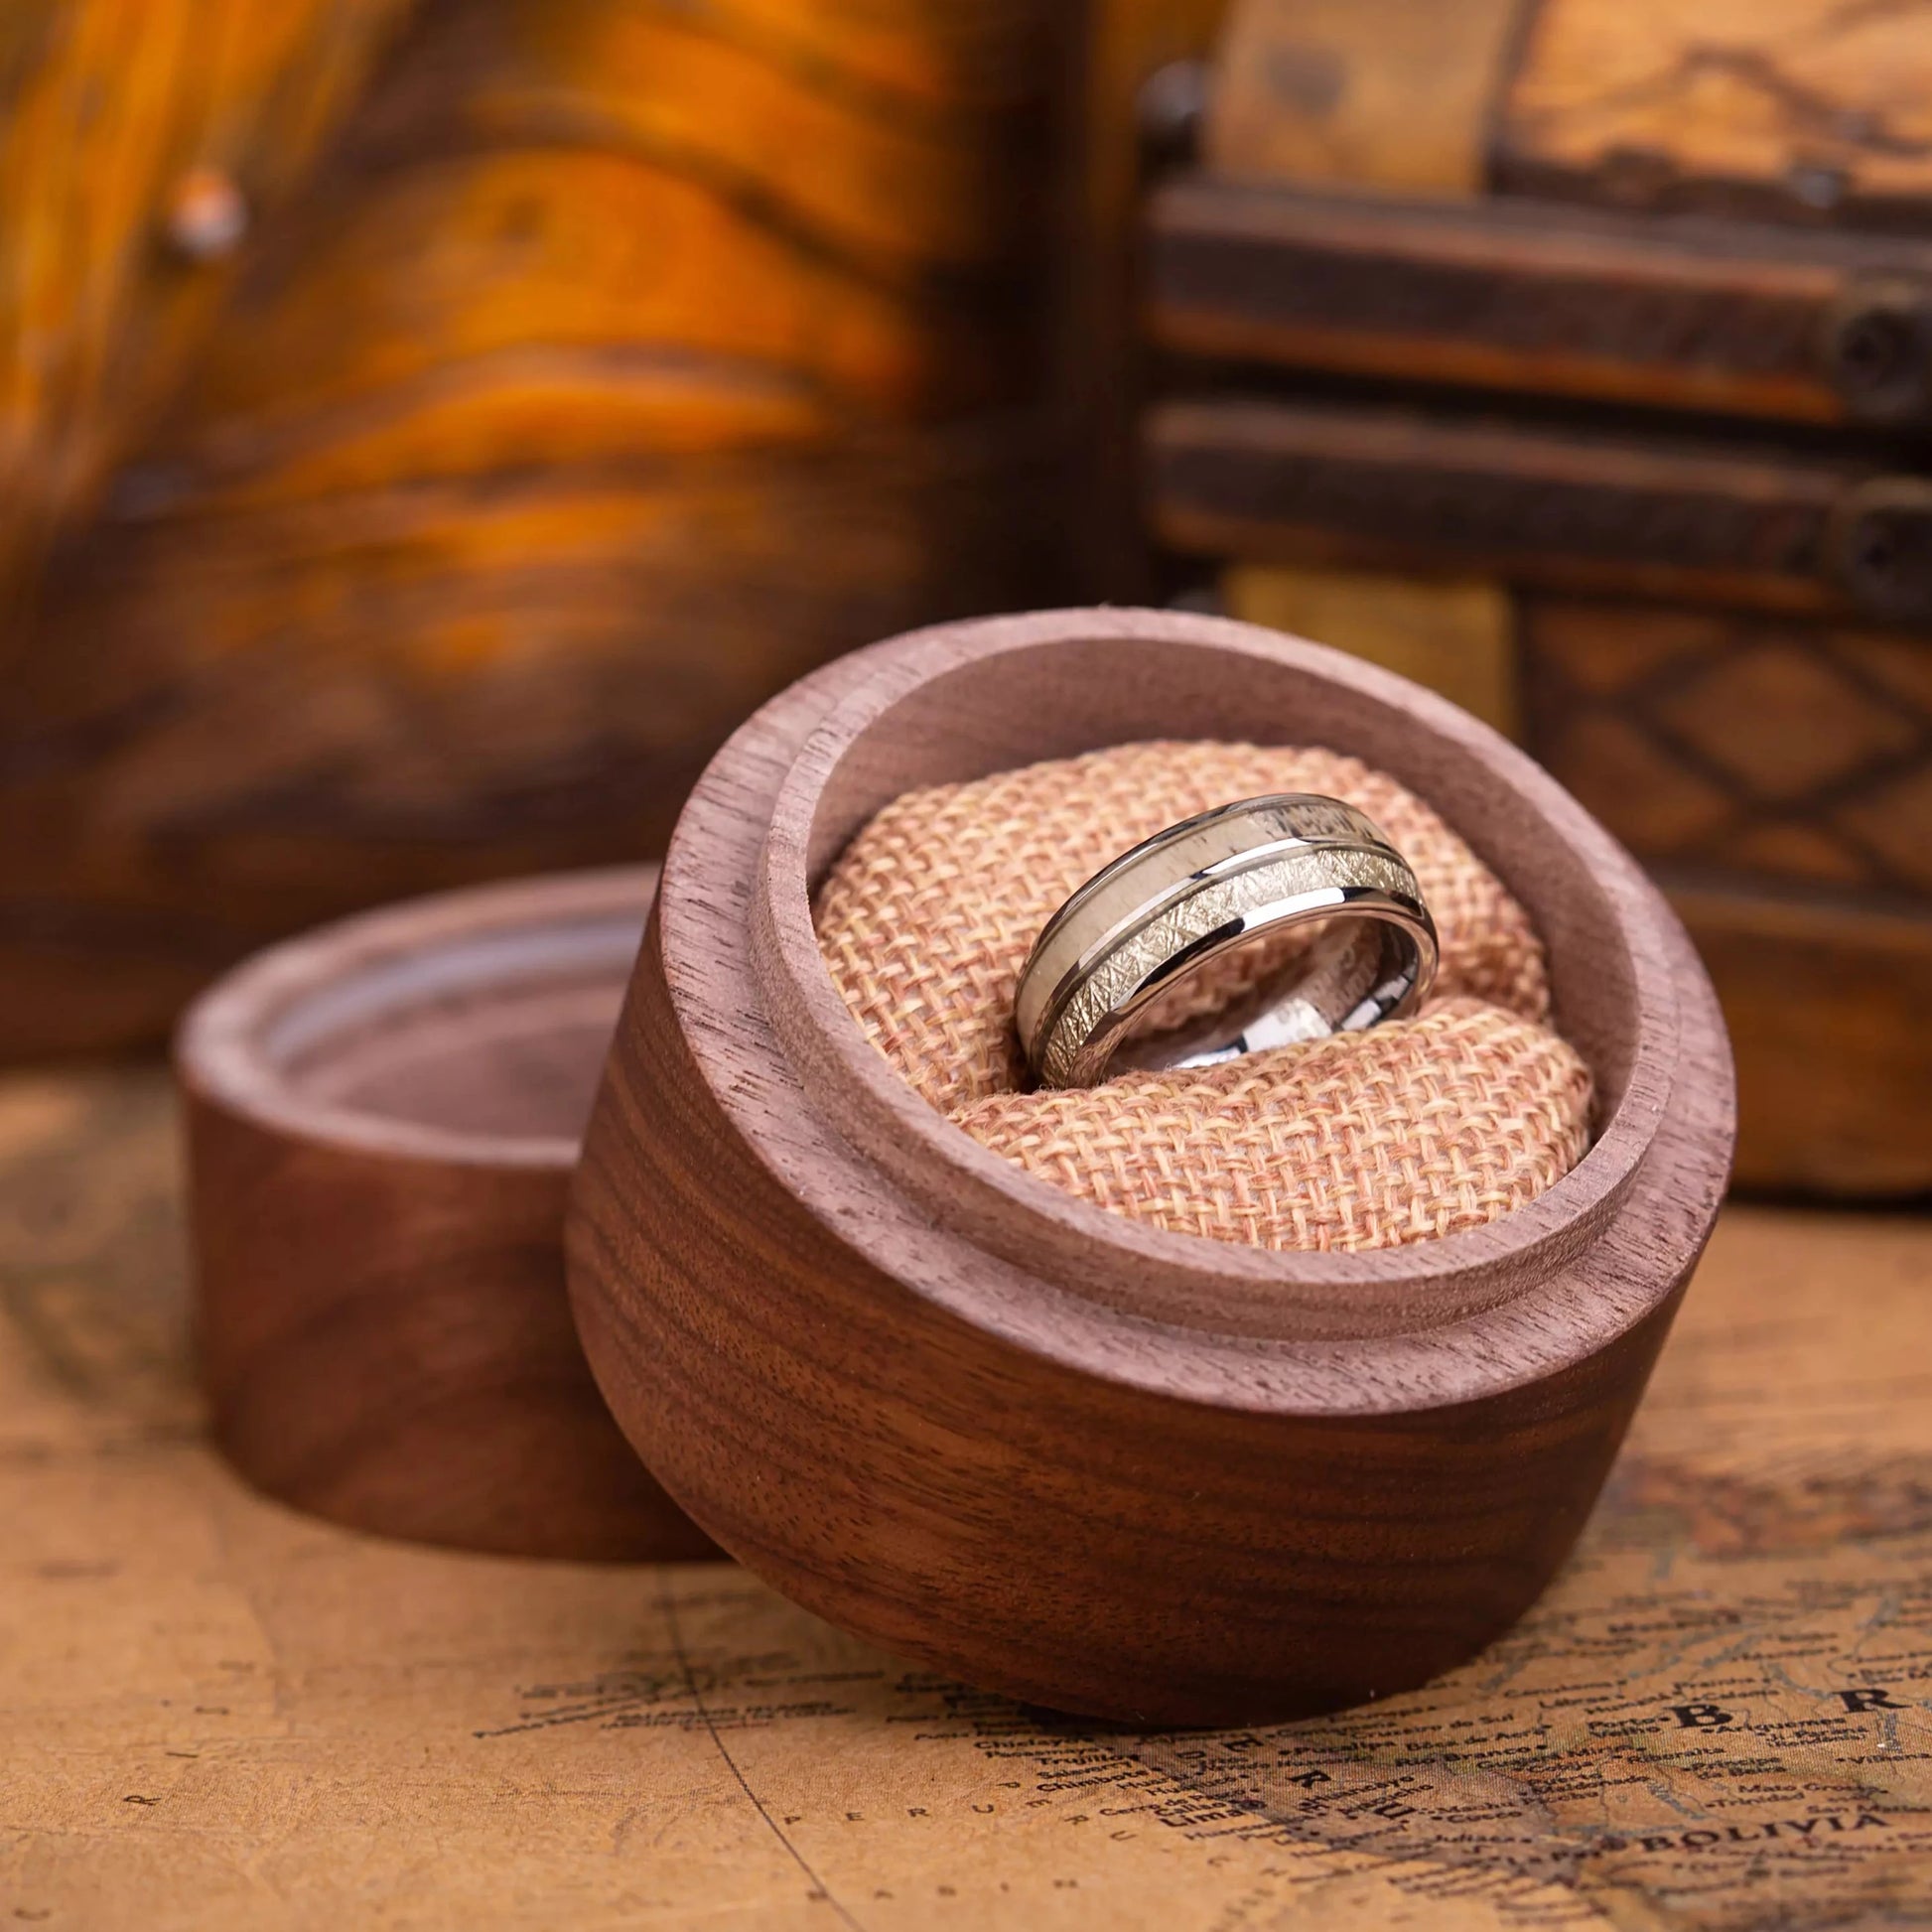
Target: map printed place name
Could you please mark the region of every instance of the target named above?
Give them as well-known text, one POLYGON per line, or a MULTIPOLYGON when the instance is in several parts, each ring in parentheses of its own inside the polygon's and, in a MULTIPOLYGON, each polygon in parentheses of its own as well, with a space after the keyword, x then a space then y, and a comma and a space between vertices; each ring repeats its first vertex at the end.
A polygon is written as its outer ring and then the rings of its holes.
POLYGON ((1837 1814, 1765 1822, 1760 1825, 1728 1826, 1722 1829, 1696 1829, 1681 1833, 1646 1835, 1636 1838, 1610 1836, 1598 1841, 1592 1850, 1606 1855, 1635 1849, 1653 1853, 1678 1852, 1694 1853, 1728 1843, 1747 1844, 1784 1837, 1808 1839, 1816 1832, 1855 1832, 1874 1828, 1886 1828, 1887 1821, 1874 1813, 1859 1813, 1853 1820, 1837 1814))
MULTIPOLYGON (((1680 1728, 1725 1728, 1740 1721, 1736 1713, 1714 1702, 1700 1702, 1671 1707, 1680 1728)), ((1861 1687, 1830 1692, 1841 1701, 1848 1714, 1856 1715, 1875 1711, 1901 1711, 1913 1708, 1894 1699, 1888 1689, 1881 1687, 1861 1687)))

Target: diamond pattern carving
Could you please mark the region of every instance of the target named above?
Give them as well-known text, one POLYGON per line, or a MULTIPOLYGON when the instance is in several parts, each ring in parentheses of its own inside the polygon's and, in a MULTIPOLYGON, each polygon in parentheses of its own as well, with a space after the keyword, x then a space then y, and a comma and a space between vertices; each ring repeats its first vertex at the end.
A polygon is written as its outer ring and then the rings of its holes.
POLYGON ((1667 852, 1698 845, 1729 823, 1733 816, 1731 795, 1662 748, 1643 728, 1605 705, 1582 709, 1559 723, 1537 753, 1596 814, 1616 824, 1620 836, 1635 849, 1667 852))
POLYGON ((1896 632, 1842 632, 1744 614, 1686 613, 1643 606, 1525 597, 1519 607, 1528 747, 1641 857, 1713 872, 1886 889, 1920 899, 1932 897, 1932 638, 1896 632))
POLYGON ((1922 893, 1932 897, 1932 763, 1921 763, 1900 774, 1893 782, 1850 796, 1840 807, 1837 816, 1844 833, 1876 852, 1899 879, 1912 883, 1922 893))
POLYGON ((1774 634, 1714 656, 1690 675, 1636 700, 1653 726, 1664 725, 1675 738, 1758 798, 1791 802, 1909 749, 1917 735, 1910 719, 1851 682, 1823 651, 1774 634))

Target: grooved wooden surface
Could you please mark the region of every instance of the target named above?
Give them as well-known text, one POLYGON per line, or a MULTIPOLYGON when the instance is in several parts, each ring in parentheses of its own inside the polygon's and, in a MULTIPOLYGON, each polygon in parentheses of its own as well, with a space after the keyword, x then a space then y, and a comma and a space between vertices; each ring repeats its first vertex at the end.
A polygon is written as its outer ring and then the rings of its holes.
POLYGON ((1419 1692, 1300 1725, 1205 1732, 1093 1729, 977 1693, 842 1637, 727 1564, 667 1570, 482 1559, 370 1539, 290 1513, 248 1492, 209 1450, 187 1363, 175 1143, 165 1075, 155 1070, 0 1083, 0 1889, 6 1922, 102 1932, 226 1932, 366 1926, 857 1932, 1201 1932, 1315 1924, 1330 1932, 1807 1932, 1919 1925, 1932 1862, 1932 1393, 1923 1341, 1932 1293, 1932 1224, 1733 1207, 1720 1226, 1602 1502, 1545 1602, 1493 1650, 1419 1692))

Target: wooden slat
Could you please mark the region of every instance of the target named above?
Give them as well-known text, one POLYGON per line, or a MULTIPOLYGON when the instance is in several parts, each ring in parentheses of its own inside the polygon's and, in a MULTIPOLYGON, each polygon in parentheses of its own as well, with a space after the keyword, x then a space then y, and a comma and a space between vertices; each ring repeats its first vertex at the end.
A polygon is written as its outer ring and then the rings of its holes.
POLYGON ((1700 220, 1669 220, 1503 200, 1455 205, 1308 193, 1199 176, 1171 182, 1153 201, 1149 230, 1149 320, 1156 341, 1178 351, 1295 366, 1818 422, 1922 420, 1932 408, 1932 245, 1700 220))
POLYGON ((1836 579, 1843 530, 1857 526, 1865 485, 1855 469, 1715 446, 1648 443, 1377 409, 1305 405, 1233 396, 1161 405, 1148 420, 1149 477, 1155 526, 1162 540, 1184 553, 1258 561, 1366 563, 1498 574, 1515 581, 1821 612, 1843 608, 1849 598, 1836 579))

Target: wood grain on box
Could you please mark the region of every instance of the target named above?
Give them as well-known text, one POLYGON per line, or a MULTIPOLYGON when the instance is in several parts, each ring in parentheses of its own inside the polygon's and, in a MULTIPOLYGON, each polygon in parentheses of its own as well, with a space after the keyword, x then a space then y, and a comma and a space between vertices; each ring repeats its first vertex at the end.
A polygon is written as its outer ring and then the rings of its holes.
POLYGON ((1932 1581, 1932 1429, 1923 1344, 1932 1261, 1927 1219, 1726 1208, 1601 1499, 1553 1588, 1501 1644, 1421 1690, 1298 1724, 1214 1732, 1068 1723, 844 1636, 732 1565, 583 1566, 493 1558, 361 1535, 275 1505, 240 1484, 210 1451, 181 1334, 186 1312, 173 1108, 157 1071, 127 1068, 0 1079, 0 1517, 9 1525, 0 1721, 15 1765, 0 1880, 17 1923, 209 1932, 362 1925, 402 1916, 423 1932, 497 1926, 635 1932, 639 1921, 753 1932, 852 1923, 875 1932, 1210 1932, 1257 1918, 1374 1932, 1713 1932, 1837 1922, 1907 1932, 1932 1847, 1932 1704, 1915 1606, 1932 1581))
POLYGON ((719 754, 682 815, 571 1196, 567 1255, 581 1334, 614 1413, 667 1488, 719 1542, 792 1597, 871 1641, 976 1683, 1056 1707, 1154 1723, 1240 1722, 1381 1695, 1439 1672, 1505 1629, 1546 1584, 1587 1512, 1716 1209, 1731 1151, 1729 1060, 1708 984, 1662 898, 1575 802, 1500 737, 1419 688, 1341 655, 1224 621, 1107 609, 936 627, 830 666, 762 710, 719 754), (1601 1104, 1595 1145, 1538 1199, 1478 1231, 1369 1255, 1271 1253, 1165 1232, 1075 1198, 979 1146, 926 1105, 863 1035, 826 971, 811 922, 810 890, 857 827, 901 791, 1151 736, 1287 739, 1342 746, 1428 796, 1524 902, 1549 946, 1556 1024, 1591 1064, 1601 1104))
POLYGON ((1924 230, 1932 218, 1932 42, 1921 7, 1909 4, 1837 5, 1830 0, 1702 0, 1691 8, 1670 0, 1543 0, 1521 6, 1519 39, 1492 110, 1491 171, 1501 187, 1661 208, 1697 207, 1806 221, 1839 219, 1924 230))
POLYGON ((1922 228, 1932 209, 1932 152, 1926 104, 1932 52, 1916 5, 1834 6, 1827 0, 1482 0, 1449 8, 1418 8, 1400 0, 1234 0, 1224 34, 1204 151, 1215 171, 1450 198, 1500 188, 1614 206, 1705 209, 1812 222, 1848 215, 1863 223, 1922 228))

